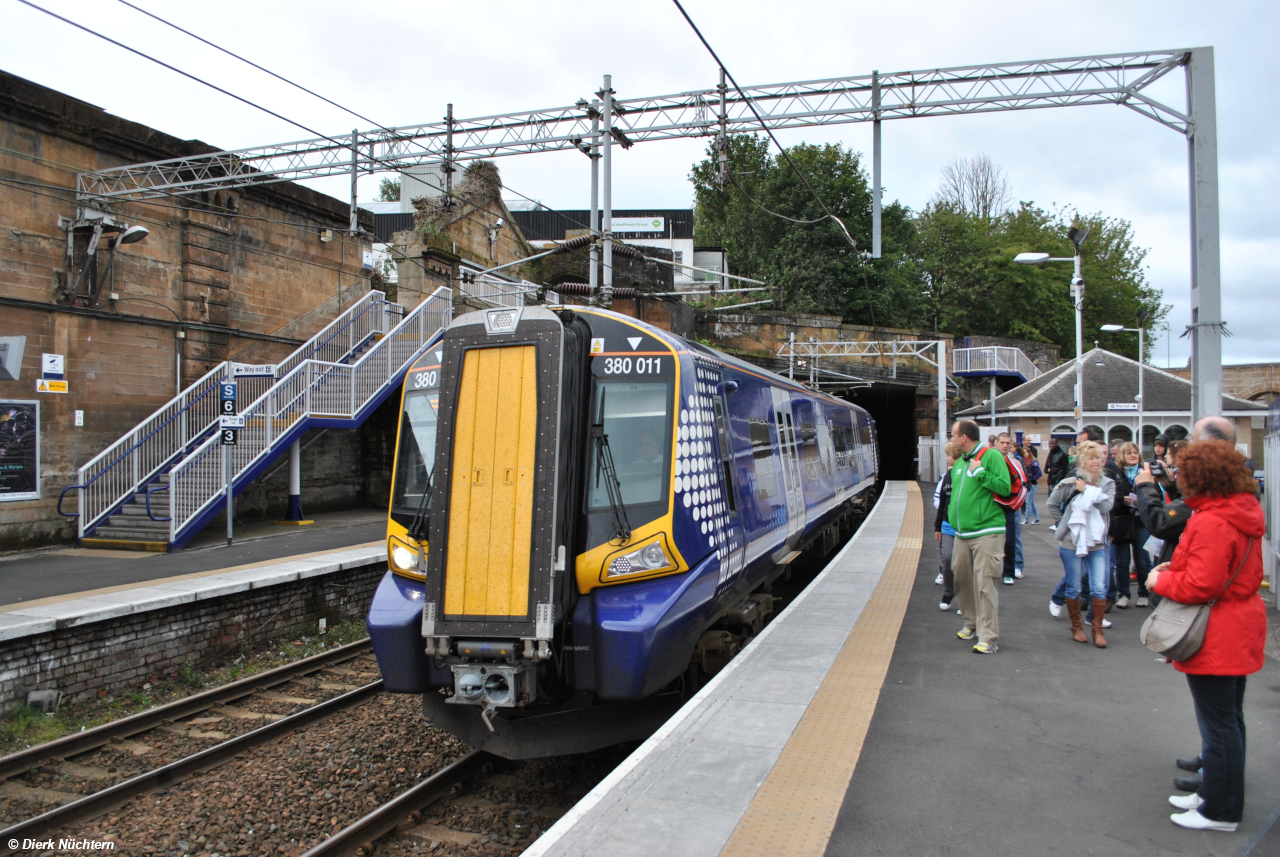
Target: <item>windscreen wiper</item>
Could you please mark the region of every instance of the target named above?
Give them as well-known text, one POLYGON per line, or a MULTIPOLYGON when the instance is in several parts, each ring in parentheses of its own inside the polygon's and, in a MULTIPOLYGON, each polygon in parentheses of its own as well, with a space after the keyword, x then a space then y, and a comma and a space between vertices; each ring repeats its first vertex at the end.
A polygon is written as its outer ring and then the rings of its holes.
POLYGON ((599 421, 591 425, 590 434, 596 443, 596 486, 598 490, 601 475, 604 475, 606 491, 614 518, 614 533, 613 537, 625 542, 630 539, 632 533, 621 495, 621 487, 617 475, 609 444, 609 438, 603 427, 606 391, 601 391, 599 421))
POLYGON ((423 541, 427 535, 425 531, 429 518, 428 512, 432 493, 434 471, 428 474, 427 484, 423 490, 418 508, 407 533, 410 537, 419 542, 423 541))

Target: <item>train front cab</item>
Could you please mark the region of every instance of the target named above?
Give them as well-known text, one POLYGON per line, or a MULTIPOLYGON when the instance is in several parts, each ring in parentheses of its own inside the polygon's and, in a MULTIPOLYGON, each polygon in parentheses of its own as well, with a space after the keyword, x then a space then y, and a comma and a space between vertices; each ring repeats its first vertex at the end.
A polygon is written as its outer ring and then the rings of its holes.
POLYGON ((422 693, 429 718, 472 743, 512 757, 586 749, 645 734, 680 703, 678 694, 654 695, 680 677, 705 630, 827 524, 857 484, 855 410, 826 404, 831 420, 805 415, 806 391, 723 359, 633 320, 595 309, 574 313, 579 351, 537 342, 526 322, 541 320, 543 339, 564 335, 559 319, 547 310, 527 308, 516 332, 495 335, 480 312, 456 321, 439 350, 425 356, 407 378, 388 535, 390 569, 375 597, 368 622, 389 691, 422 693), (587 368, 575 383, 572 365, 558 377, 547 372, 568 362, 587 368), (421 533, 443 549, 426 552, 421 533))

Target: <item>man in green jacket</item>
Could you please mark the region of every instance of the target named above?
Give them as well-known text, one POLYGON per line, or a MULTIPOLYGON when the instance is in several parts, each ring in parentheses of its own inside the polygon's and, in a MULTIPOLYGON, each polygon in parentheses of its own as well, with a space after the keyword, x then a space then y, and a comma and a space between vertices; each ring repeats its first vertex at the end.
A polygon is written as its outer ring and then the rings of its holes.
POLYGON ((971 420, 959 420, 952 426, 951 439, 960 455, 952 471, 953 488, 948 511, 948 521, 956 533, 952 560, 956 593, 965 626, 957 635, 961 640, 979 638, 972 651, 982 654, 995 654, 998 650, 998 584, 1002 575, 1006 520, 1003 508, 995 502, 993 494, 1008 495, 1011 489, 1010 473, 1003 454, 997 449, 980 444, 980 427, 971 420))

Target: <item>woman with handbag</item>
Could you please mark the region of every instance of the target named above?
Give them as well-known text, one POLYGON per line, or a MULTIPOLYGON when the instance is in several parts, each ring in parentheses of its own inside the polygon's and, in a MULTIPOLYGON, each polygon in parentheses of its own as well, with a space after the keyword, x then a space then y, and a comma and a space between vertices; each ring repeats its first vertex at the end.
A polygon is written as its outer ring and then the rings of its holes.
MULTIPOLYGON (((1170 797, 1170 803, 1183 811, 1170 817, 1179 826, 1200 830, 1235 831, 1242 816, 1244 801, 1245 731, 1243 704, 1247 676, 1263 668, 1266 627, 1266 609, 1258 593, 1263 574, 1260 542, 1265 530, 1264 517, 1256 496, 1257 484, 1244 465, 1244 457, 1225 441, 1205 441, 1192 444, 1178 458, 1178 482, 1187 505, 1194 510, 1170 562, 1156 567, 1147 579, 1149 590, 1180 605, 1207 605, 1207 622, 1203 624, 1203 641, 1193 653, 1174 655, 1175 668, 1186 675, 1202 739, 1203 783, 1198 793, 1170 797)), ((1163 600, 1150 622, 1165 609, 1163 600)))
POLYGON ((1032 445, 1026 444, 1022 448, 1024 467, 1026 473, 1028 493, 1022 512, 1022 525, 1032 525, 1040 523, 1039 514, 1035 501, 1039 478, 1044 474, 1038 459, 1038 452, 1032 445))

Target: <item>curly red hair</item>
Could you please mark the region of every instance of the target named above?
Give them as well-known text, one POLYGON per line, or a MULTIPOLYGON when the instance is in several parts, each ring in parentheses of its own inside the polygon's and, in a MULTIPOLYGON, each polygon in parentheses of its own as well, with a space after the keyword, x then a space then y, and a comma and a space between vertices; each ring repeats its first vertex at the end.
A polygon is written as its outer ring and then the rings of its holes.
POLYGON ((1226 441, 1211 440, 1192 443, 1177 457, 1179 486, 1190 496, 1228 496, 1240 493, 1257 493, 1259 485, 1244 465, 1244 456, 1226 441))

